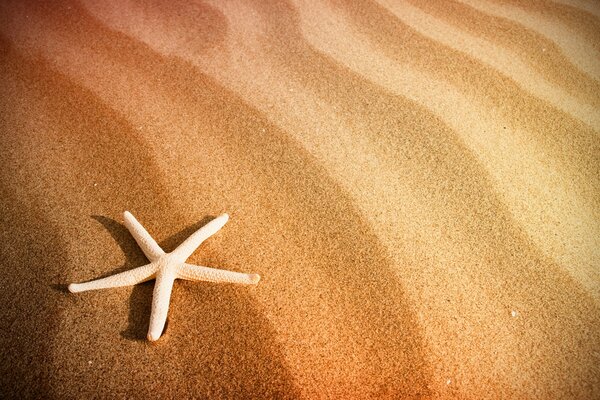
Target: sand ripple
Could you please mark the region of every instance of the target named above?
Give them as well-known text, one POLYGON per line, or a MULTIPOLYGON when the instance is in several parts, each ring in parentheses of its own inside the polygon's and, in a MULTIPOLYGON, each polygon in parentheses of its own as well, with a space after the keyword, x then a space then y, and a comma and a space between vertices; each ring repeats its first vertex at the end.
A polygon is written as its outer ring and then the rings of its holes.
POLYGON ((325 2, 175 1, 81 1, 49 5, 7 1, 0 5, 1 187, 3 268, 0 320, 4 327, 1 390, 31 397, 144 397, 363 398, 591 398, 600 395, 600 78, 598 6, 589 1, 421 1, 325 2), (120 212, 130 209, 168 249, 211 216, 226 211, 233 217, 223 232, 205 245, 192 262, 260 273, 264 278, 256 289, 184 283, 175 286, 166 336, 154 347, 144 342, 152 284, 76 297, 62 293, 59 285, 139 265, 145 260, 120 222, 120 212))

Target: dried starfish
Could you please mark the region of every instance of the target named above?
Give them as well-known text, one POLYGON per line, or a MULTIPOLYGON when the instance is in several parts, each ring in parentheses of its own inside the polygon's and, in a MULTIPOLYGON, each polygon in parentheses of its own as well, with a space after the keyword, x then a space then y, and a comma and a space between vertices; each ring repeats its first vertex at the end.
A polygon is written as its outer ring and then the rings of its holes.
POLYGON ((222 228, 229 219, 228 215, 224 214, 216 218, 195 232, 173 251, 169 253, 165 253, 139 222, 135 218, 130 212, 124 211, 125 226, 126 226, 146 256, 151 262, 149 264, 104 278, 83 283, 73 283, 68 286, 69 291, 74 293, 91 290, 135 285, 156 278, 147 340, 155 341, 161 336, 166 321, 172 288, 175 279, 183 279, 195 281, 222 282, 248 284, 257 284, 260 279, 259 274, 247 274, 193 265, 185 263, 186 259, 192 254, 201 243, 222 228))

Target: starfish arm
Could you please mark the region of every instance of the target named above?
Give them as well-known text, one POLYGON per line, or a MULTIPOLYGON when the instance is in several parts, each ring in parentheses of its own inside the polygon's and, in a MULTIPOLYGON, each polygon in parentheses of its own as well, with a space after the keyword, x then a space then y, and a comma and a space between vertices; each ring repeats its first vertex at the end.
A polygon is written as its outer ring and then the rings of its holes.
POLYGON ((94 290, 117 287, 130 286, 152 279, 156 270, 156 265, 152 263, 141 267, 126 271, 107 277, 83 283, 73 283, 68 286, 68 290, 73 293, 94 290))
POLYGON ((249 274, 217 269, 189 264, 184 264, 178 265, 177 273, 177 277, 181 279, 195 281, 204 281, 222 283, 258 284, 261 275, 255 274, 249 274))
POLYGON ((153 297, 149 328, 147 336, 149 341, 155 341, 159 339, 162 334, 166 321, 168 312, 173 283, 175 279, 175 274, 170 271, 164 271, 157 274, 153 297))
POLYGON ((194 233, 189 237, 171 253, 175 258, 181 262, 184 262, 197 248, 203 241, 213 235, 225 225, 229 218, 228 214, 222 214, 205 225, 194 233))
POLYGON ((155 261, 165 253, 145 229, 129 211, 124 211, 124 217, 125 225, 132 235, 146 256, 151 262, 155 261))

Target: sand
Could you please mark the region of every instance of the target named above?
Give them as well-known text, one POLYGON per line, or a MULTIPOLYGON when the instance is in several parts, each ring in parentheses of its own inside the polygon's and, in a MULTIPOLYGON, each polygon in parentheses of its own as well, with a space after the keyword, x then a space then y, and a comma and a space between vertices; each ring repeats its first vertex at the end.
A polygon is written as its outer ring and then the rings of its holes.
POLYGON ((179 1, 85 1, 45 3, 7 1, 0 3, 0 259, 0 398, 500 398, 600 398, 600 73, 600 8, 594 1, 425 1, 319 2, 179 1), (262 275, 258 287, 176 281, 165 334, 155 345, 146 341, 153 284, 70 295, 66 284, 97 278, 145 264, 144 256, 121 222, 124 210, 130 210, 168 252, 193 231, 224 211, 232 220, 189 259, 192 263, 262 275))

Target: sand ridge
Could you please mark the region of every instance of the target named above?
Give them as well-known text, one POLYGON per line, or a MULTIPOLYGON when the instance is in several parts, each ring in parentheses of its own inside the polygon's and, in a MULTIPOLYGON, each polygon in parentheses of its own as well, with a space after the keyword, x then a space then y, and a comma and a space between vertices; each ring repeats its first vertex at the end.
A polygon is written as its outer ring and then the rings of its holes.
MULTIPOLYGON (((598 175, 597 84, 559 44, 515 20, 495 20, 499 27, 515 27, 514 32, 496 38, 487 21, 498 17, 460 4, 371 2, 359 5, 337 2, 237 2, 65 2, 55 6, 15 2, 2 4, 2 128, 3 252, 18 284, 2 281, 9 307, 0 314, 6 328, 3 347, 12 349, 4 360, 3 386, 27 395, 125 397, 396 398, 594 397, 600 389, 598 362, 600 313, 598 301, 598 175), (130 209, 167 250, 212 216, 228 211, 233 219, 191 262, 231 269, 256 271, 265 278, 256 289, 177 283, 164 342, 150 347, 143 341, 153 284, 74 297, 61 292, 59 285, 141 265, 145 260, 119 221, 124 209, 130 209), (523 67, 492 62, 495 50, 516 56, 523 67), (419 14, 443 35, 438 37, 422 30, 419 14), (546 45, 552 59, 526 57, 546 45), (29 306, 39 311, 24 319, 29 306), (560 106, 569 95, 572 106, 560 106)), ((575 32, 588 39, 595 35, 595 16, 573 8, 560 26, 578 18, 586 23, 575 32)), ((555 4, 535 3, 561 19, 555 4)))

